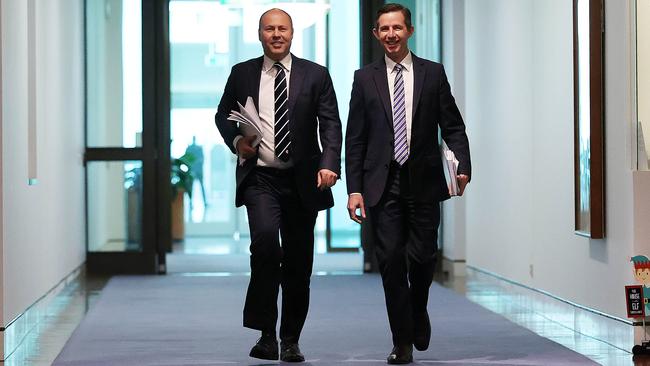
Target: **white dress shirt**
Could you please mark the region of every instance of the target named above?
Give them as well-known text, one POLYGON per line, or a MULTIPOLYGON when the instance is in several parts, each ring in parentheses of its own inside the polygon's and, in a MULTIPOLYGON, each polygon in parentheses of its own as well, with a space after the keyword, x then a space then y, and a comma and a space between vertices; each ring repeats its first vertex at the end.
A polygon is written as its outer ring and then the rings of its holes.
MULTIPOLYGON (((410 151, 411 134, 413 103, 414 76, 412 56, 410 50, 409 52, 400 63, 403 67, 402 74, 404 84, 405 98, 406 125, 407 133, 407 143, 410 151)), ((385 54, 385 59, 387 70, 388 82, 391 104, 391 110, 395 110, 394 101, 394 84, 397 72, 395 68, 396 63, 387 56, 385 54)))
MULTIPOLYGON (((259 146, 258 153, 257 165, 285 169, 293 166, 293 161, 290 157, 289 161, 285 162, 276 157, 275 152, 275 95, 274 91, 275 87, 275 78, 278 70, 274 67, 275 61, 264 55, 260 83, 259 94, 258 98, 259 104, 259 116, 262 123, 261 129, 263 138, 259 146)), ((289 90, 292 60, 290 53, 280 61, 285 70, 287 89, 287 99, 289 95, 289 90)), ((234 147, 242 136, 237 136, 233 141, 234 147)))

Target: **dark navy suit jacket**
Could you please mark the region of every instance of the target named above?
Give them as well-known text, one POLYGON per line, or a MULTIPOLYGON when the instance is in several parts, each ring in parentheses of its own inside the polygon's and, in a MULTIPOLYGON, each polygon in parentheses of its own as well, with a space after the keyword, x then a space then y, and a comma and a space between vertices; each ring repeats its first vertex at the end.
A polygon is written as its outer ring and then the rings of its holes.
MULTIPOLYGON (((325 67, 292 55, 292 61, 290 78, 288 108, 291 145, 291 156, 293 161, 298 192, 304 206, 309 209, 322 210, 333 206, 333 198, 330 189, 321 191, 316 187, 318 170, 326 168, 340 176, 342 133, 336 98, 330 75, 325 67), (318 134, 320 134, 321 150, 318 143, 318 134)), ((227 146, 236 154, 233 140, 240 132, 235 122, 226 119, 232 110, 238 110, 237 101, 244 106, 248 97, 252 97, 259 111, 259 91, 263 60, 263 56, 234 65, 232 69, 219 104, 215 119, 216 124, 227 146)), ((242 184, 257 162, 257 158, 250 158, 242 166, 236 165, 236 207, 243 205, 242 184)))
MULTIPOLYGON (((439 132, 459 161, 458 173, 471 176, 471 167, 469 145, 463 121, 451 92, 443 66, 439 63, 432 62, 412 55, 413 62, 414 82, 411 134, 408 167, 410 187, 417 200, 424 202, 441 201, 450 198, 443 170, 438 138, 439 132)), ((346 177, 348 193, 362 193, 365 206, 372 207, 378 203, 386 188, 389 169, 393 154, 394 137, 392 112, 385 59, 381 59, 360 69, 355 72, 350 105, 346 136, 346 177)))

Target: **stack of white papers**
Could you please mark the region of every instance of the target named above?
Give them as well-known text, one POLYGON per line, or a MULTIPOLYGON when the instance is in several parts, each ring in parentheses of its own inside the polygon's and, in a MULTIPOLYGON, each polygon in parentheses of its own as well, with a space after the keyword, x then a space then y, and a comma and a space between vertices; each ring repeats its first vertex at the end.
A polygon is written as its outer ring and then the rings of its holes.
MULTIPOLYGON (((238 126, 242 135, 246 137, 255 135, 256 137, 252 144, 253 147, 257 147, 263 138, 261 129, 262 123, 251 96, 249 96, 246 101, 245 107, 241 105, 238 101, 239 111, 232 110, 228 118, 230 120, 238 123, 238 126)), ((239 164, 242 165, 245 159, 239 157, 239 164)))
POLYGON ((455 156, 454 152, 448 148, 447 144, 443 140, 441 146, 441 150, 445 176, 447 180, 450 196, 457 196, 459 193, 459 188, 457 178, 457 170, 459 163, 455 156))

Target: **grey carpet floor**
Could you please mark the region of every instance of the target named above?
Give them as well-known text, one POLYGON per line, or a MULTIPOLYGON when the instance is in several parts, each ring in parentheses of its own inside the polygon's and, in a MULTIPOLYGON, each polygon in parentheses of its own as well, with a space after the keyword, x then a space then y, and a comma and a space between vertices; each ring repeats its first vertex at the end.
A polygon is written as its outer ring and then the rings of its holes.
MULTIPOLYGON (((54 366, 73 365, 96 366, 103 365, 202 365, 272 365, 280 362, 265 362, 247 357, 248 351, 258 336, 257 332, 243 328, 241 311, 248 280, 247 276, 126 276, 113 278, 104 289, 100 297, 76 330, 54 362, 54 366)), ((416 365, 591 365, 596 364, 587 358, 515 324, 469 301, 458 294, 434 284, 431 289, 429 309, 433 331, 430 350, 414 353, 416 365)), ((380 279, 377 275, 317 276, 312 277, 311 307, 301 340, 301 348, 307 359, 306 365, 385 365, 385 357, 392 348, 380 279)))

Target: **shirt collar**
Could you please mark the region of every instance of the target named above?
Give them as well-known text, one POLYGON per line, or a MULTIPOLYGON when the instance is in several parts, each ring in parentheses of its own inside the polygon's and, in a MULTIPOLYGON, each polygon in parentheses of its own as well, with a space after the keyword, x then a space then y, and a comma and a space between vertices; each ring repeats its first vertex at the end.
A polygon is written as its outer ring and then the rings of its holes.
MULTIPOLYGON (((273 69, 274 65, 277 62, 268 57, 269 56, 264 55, 264 58, 262 70, 265 72, 269 71, 269 70, 273 69)), ((285 69, 285 71, 290 72, 292 63, 292 59, 291 54, 290 52, 289 54, 279 61, 283 66, 285 69)))
MULTIPOLYGON (((413 63, 412 56, 411 52, 409 51, 408 53, 403 59, 400 63, 403 67, 403 71, 410 71, 412 68, 413 63)), ((396 62, 395 62, 386 55, 384 56, 388 73, 392 73, 396 64, 396 62)))

